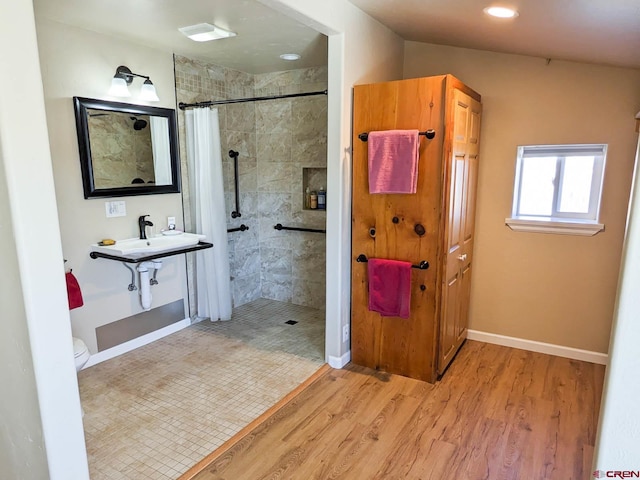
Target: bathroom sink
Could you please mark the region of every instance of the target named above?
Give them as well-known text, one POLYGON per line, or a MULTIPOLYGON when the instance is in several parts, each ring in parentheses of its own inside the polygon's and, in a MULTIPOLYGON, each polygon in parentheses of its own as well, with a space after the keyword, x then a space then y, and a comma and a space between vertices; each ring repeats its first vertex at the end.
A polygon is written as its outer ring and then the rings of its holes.
POLYGON ((115 244, 106 246, 95 244, 91 244, 92 251, 113 255, 134 257, 151 254, 155 254, 195 245, 205 239, 205 235, 186 233, 181 233, 175 235, 167 236, 161 235, 142 240, 138 238, 134 238, 121 240, 117 240, 115 244))

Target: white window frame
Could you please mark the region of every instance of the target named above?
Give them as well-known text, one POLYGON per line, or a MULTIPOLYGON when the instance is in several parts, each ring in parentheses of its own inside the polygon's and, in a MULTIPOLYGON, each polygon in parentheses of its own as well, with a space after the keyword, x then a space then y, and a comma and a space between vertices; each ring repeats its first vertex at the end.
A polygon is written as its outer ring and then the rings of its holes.
POLYGON ((599 217, 607 149, 607 144, 578 144, 576 145, 540 145, 518 146, 512 210, 511 217, 505 219, 505 223, 513 230, 532 232, 581 235, 592 236, 604 229, 604 225, 599 222, 599 217), (556 174, 554 182, 554 194, 551 215, 526 215, 520 214, 520 193, 522 185, 522 167, 523 159, 533 157, 556 157, 556 174), (564 173, 564 159, 568 156, 575 156, 581 154, 594 156, 594 165, 589 202, 589 213, 559 212, 558 207, 562 192, 562 177, 564 173))

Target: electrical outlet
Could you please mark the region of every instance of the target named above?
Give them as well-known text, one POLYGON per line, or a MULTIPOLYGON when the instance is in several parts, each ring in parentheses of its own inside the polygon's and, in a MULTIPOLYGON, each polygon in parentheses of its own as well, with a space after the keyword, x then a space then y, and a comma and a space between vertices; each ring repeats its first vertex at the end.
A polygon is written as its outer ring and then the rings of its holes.
POLYGON ((349 325, 344 325, 343 328, 343 335, 342 342, 345 343, 349 341, 349 325))

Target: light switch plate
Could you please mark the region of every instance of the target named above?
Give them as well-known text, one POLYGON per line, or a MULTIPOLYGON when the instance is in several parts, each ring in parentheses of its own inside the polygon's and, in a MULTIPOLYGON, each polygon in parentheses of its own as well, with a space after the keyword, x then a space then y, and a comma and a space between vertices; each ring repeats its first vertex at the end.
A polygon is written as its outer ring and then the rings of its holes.
POLYGON ((126 205, 125 201, 109 201, 105 203, 106 217, 108 218, 126 216, 126 205))

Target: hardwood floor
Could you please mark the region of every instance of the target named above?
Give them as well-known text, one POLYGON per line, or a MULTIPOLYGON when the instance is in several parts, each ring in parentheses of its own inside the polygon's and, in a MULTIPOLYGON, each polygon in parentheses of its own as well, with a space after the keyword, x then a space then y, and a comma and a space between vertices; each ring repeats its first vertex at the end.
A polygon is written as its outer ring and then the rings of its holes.
POLYGON ((351 365, 342 370, 326 370, 309 386, 231 444, 214 453, 181 478, 185 480, 244 479, 391 479, 584 480, 589 478, 604 372, 604 366, 471 341, 467 341, 440 382, 432 384, 351 365))

